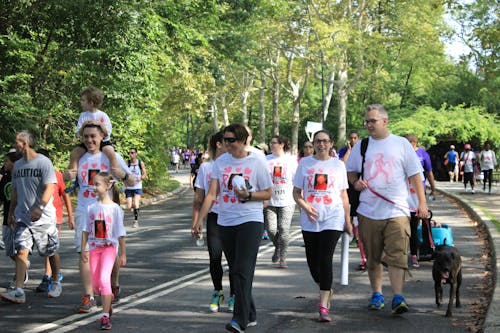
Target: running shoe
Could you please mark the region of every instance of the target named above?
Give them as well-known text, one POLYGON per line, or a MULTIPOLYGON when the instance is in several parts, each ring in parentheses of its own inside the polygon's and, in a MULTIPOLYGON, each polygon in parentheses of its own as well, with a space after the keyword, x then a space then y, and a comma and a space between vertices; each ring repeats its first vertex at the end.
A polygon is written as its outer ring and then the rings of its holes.
POLYGON ((272 263, 278 263, 278 262, 280 258, 280 250, 277 248, 275 248, 274 253, 272 257, 272 263))
POLYGON ((366 260, 362 260, 358 266, 358 271, 365 271, 366 269, 366 260))
POLYGON ((374 310, 379 310, 384 308, 384 302, 385 300, 382 294, 378 292, 374 292, 372 295, 369 306, 369 309, 374 310))
POLYGON ((112 303, 114 304, 118 302, 119 302, 120 298, 120 286, 113 286, 111 287, 113 296, 112 303))
POLYGON ((3 250, 5 249, 5 244, 1 239, 0 241, 0 249, 3 250))
POLYGON ((136 220, 134 220, 132 227, 135 228, 139 228, 139 222, 136 220))
POLYGON ((235 297, 236 296, 232 295, 228 298, 228 312, 232 313, 233 312, 234 312, 235 297))
POLYGON ((222 303, 224 299, 224 297, 223 290, 214 290, 212 294, 211 300, 209 306, 210 311, 213 313, 214 313, 218 312, 222 303))
POLYGON ((257 321, 256 320, 248 322, 247 327, 247 328, 252 327, 256 327, 257 325, 257 321))
POLYGON ((91 299, 90 296, 91 295, 85 295, 82 297, 82 301, 79 307, 78 313, 89 313, 95 311, 97 308, 95 299, 91 299))
POLYGON ((50 291, 51 283, 51 277, 47 276, 49 275, 44 275, 41 282, 40 283, 36 288, 36 292, 48 292, 50 291))
POLYGON ((419 268, 419 265, 418 260, 416 255, 412 255, 411 260, 411 266, 415 268, 419 268))
POLYGON ((279 267, 280 268, 284 269, 288 268, 288 265, 286 261, 284 260, 280 260, 279 267))
POLYGON ((268 235, 267 230, 264 230, 263 234, 262 235, 262 239, 265 240, 269 240, 269 236, 268 235))
POLYGON ((19 288, 15 288, 5 293, 0 294, 0 297, 5 300, 14 303, 18 304, 22 304, 25 303, 26 299, 25 294, 23 290, 19 288))
POLYGON ((401 314, 402 314, 409 311, 409 308, 403 296, 398 294, 396 294, 393 299, 392 302, 392 314, 396 315, 401 314))
POLYGON ((100 320, 100 329, 103 330, 110 330, 112 327, 112 325, 110 321, 110 318, 106 316, 102 316, 100 320))
POLYGON ((60 282, 55 282, 50 285, 50 290, 48 293, 48 297, 51 298, 57 298, 61 295, 62 291, 62 287, 60 282))
POLYGON ((332 319, 329 314, 329 310, 328 308, 321 305, 319 305, 319 321, 322 322, 331 322, 332 320, 332 319))
POLYGON ((237 321, 233 320, 231 322, 227 323, 225 327, 228 331, 236 333, 243 332, 245 331, 240 327, 240 326, 237 321))

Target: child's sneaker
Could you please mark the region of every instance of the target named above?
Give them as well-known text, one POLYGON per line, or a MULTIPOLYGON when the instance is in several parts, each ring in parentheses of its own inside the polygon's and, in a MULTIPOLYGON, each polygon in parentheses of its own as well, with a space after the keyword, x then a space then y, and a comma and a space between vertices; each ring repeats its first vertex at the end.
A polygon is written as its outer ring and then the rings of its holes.
POLYGON ((232 313, 233 312, 234 312, 235 297, 236 296, 232 295, 228 298, 228 312, 232 313))
POLYGON ((383 308, 384 308, 384 302, 385 300, 382 294, 378 292, 374 292, 372 295, 369 306, 369 309, 374 310, 379 310, 383 308))
POLYGON ((392 314, 396 315, 398 314, 402 314, 409 311, 409 308, 403 296, 398 294, 396 294, 393 299, 392 302, 392 314))
POLYGON ((62 287, 60 282, 55 282, 51 284, 50 290, 48 293, 48 297, 51 298, 56 298, 60 296, 62 292, 62 287))
POLYGON ((110 321, 110 318, 106 316, 102 316, 100 322, 100 329, 103 330, 110 330, 112 327, 112 325, 110 321))
POLYGON ((321 305, 319 305, 319 321, 322 322, 331 322, 332 320, 332 319, 329 314, 329 310, 328 308, 321 305))
POLYGON ((51 279, 48 275, 44 275, 41 282, 40 283, 36 288, 36 292, 49 292, 50 290, 51 283, 51 279))
POLYGON ((5 293, 0 294, 0 297, 5 300, 14 303, 21 304, 25 303, 26 299, 25 294, 23 290, 19 288, 15 288, 5 293))
POLYGON ((82 297, 82 301, 79 307, 79 313, 89 313, 95 311, 97 308, 95 299, 91 299, 90 296, 91 295, 85 295, 82 297))
POLYGON ((267 230, 264 230, 263 234, 262 235, 262 239, 265 240, 269 240, 269 238, 267 230))
POLYGON ((217 291, 219 290, 214 290, 212 294, 211 301, 209 305, 209 308, 211 312, 215 313, 219 311, 220 306, 222 303, 224 299, 223 290, 217 291))

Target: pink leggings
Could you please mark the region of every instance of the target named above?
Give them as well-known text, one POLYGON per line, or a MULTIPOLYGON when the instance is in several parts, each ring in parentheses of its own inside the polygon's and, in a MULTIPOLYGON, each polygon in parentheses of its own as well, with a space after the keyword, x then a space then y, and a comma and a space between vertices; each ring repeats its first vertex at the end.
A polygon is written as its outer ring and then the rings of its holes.
POLYGON ((116 247, 109 245, 110 246, 98 247, 90 250, 90 270, 92 277, 92 283, 94 292, 103 296, 112 294, 111 285, 111 275, 115 261, 117 253, 116 247))

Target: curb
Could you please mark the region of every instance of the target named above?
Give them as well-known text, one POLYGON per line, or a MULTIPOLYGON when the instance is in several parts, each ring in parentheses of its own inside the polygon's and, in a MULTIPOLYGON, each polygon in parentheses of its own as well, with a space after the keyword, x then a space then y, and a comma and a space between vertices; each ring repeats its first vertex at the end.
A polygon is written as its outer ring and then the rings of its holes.
POLYGON ((469 216, 474 220, 484 225, 487 231, 487 239, 491 253, 491 261, 494 286, 492 291, 490 305, 489 303, 487 313, 483 327, 483 332, 486 333, 500 332, 500 289, 497 283, 497 278, 499 277, 500 259, 500 247, 500 235, 492 221, 483 213, 479 207, 463 199, 459 196, 445 191, 441 189, 437 188, 440 193, 457 201, 466 211, 469 216))

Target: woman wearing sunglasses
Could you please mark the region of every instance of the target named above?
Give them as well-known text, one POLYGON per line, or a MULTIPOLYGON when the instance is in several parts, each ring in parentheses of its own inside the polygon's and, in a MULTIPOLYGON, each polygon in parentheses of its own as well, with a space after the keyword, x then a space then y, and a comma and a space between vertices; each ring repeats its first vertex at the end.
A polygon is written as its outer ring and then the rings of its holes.
POLYGON ((347 193, 348 184, 346 170, 343 162, 330 156, 330 151, 334 145, 330 135, 325 129, 315 133, 313 140, 315 155, 303 158, 300 162, 295 175, 293 195, 296 202, 301 207, 301 224, 306 253, 306 257, 310 272, 314 280, 318 285, 320 290, 319 311, 319 321, 328 323, 332 320, 329 314, 330 301, 332 294, 332 260, 335 247, 340 236, 344 230, 352 235, 352 227, 349 214, 349 203, 347 193))
POLYGON ((214 162, 210 184, 198 217, 198 222, 192 227, 195 234, 201 233, 203 220, 216 200, 218 201, 219 209, 217 223, 220 227, 222 246, 228 262, 234 287, 235 301, 233 316, 232 320, 226 326, 227 330, 233 332, 243 332, 247 327, 256 326, 256 310, 252 295, 252 285, 257 255, 263 229, 263 202, 271 197, 272 191, 272 181, 265 161, 255 153, 246 151, 246 142, 248 138, 248 133, 244 126, 239 124, 231 124, 223 130, 223 139, 227 154, 223 154, 214 162))

